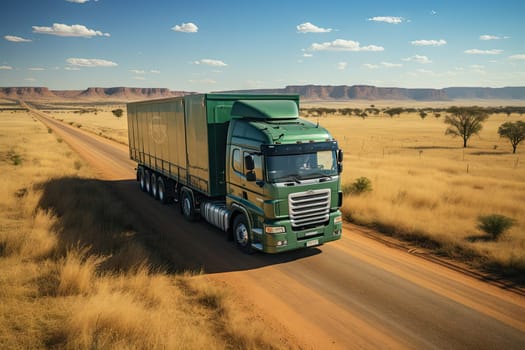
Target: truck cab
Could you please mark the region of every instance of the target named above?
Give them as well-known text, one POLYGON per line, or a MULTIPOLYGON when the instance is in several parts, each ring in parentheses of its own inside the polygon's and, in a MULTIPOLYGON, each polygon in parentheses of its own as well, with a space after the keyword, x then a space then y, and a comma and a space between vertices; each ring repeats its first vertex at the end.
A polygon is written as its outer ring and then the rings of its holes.
POLYGON ((336 142, 326 129, 299 117, 298 107, 295 101, 286 100, 278 101, 239 100, 234 103, 231 111, 232 119, 229 126, 227 139, 226 182, 227 190, 226 203, 232 214, 232 230, 233 238, 242 249, 248 251, 255 249, 273 253, 287 250, 318 245, 341 238, 342 220, 339 208, 342 203, 342 196, 340 188, 340 173, 342 169, 342 153, 336 142), (242 220, 235 218, 242 215, 242 220))

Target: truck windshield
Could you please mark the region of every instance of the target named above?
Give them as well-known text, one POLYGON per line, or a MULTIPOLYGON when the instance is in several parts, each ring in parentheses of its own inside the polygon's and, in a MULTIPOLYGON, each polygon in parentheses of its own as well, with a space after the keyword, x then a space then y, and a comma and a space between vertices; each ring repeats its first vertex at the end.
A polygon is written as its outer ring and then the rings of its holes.
POLYGON ((336 153, 333 149, 309 153, 286 155, 274 155, 266 157, 266 166, 269 182, 298 181, 307 179, 320 178, 334 176, 338 174, 337 169, 336 153))

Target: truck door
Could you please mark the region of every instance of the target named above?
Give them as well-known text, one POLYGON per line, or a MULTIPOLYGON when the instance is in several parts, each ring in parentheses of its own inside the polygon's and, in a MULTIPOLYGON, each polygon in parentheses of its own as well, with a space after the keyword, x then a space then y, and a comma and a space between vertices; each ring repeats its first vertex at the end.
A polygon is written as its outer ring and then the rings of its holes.
POLYGON ((262 209, 263 207, 263 189, 255 182, 249 182, 246 178, 246 171, 244 168, 244 157, 248 155, 252 155, 255 165, 255 169, 256 179, 261 181, 263 180, 262 161, 262 156, 253 153, 252 151, 244 150, 239 147, 233 146, 231 153, 231 167, 229 189, 229 193, 234 196, 248 201, 262 209))

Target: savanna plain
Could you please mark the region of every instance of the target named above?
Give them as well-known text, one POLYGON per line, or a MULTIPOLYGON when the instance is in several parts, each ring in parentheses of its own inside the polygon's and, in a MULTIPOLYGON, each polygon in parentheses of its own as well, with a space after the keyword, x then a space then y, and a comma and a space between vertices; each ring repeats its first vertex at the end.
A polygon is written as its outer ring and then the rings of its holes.
MULTIPOLYGON (((463 148, 462 139, 444 134, 448 126, 444 122, 447 108, 456 102, 444 102, 362 101, 338 103, 330 102, 307 102, 302 105, 301 116, 313 122, 317 122, 329 129, 345 152, 342 186, 346 193, 342 211, 347 221, 373 228, 382 233, 430 249, 436 254, 464 262, 477 269, 516 280, 525 274, 525 144, 518 145, 516 153, 512 153, 510 141, 499 136, 498 129, 501 124, 525 119, 523 115, 507 107, 508 101, 465 101, 457 102, 462 106, 479 105, 490 113, 479 134, 470 137, 467 148, 463 148), (480 216, 502 215, 515 223, 499 239, 493 239, 478 228, 480 216), (370 190, 359 193, 350 190, 358 178, 367 178, 370 190), (387 111, 396 109, 400 112, 391 116, 387 111)), ((52 103, 35 106, 57 119, 69 124, 127 145, 127 122, 124 104, 117 105, 91 104, 82 105, 52 103), (123 110, 122 117, 117 117, 114 111, 123 110)), ((523 110, 519 102, 516 111, 523 110)))
MULTIPOLYGON (((196 272, 175 273, 166 271, 164 265, 140 238, 141 224, 127 213, 126 205, 113 196, 109 186, 53 132, 15 102, 2 99, 0 115, 0 168, 2 172, 0 216, 0 348, 99 348, 103 349, 190 348, 287 348, 292 345, 270 335, 270 330, 240 308, 226 290, 208 281, 196 272)), ((315 123, 319 123, 330 130, 345 152, 342 182, 345 195, 342 211, 347 221, 373 228, 378 232, 429 249, 435 254, 458 260, 484 272, 514 279, 525 274, 525 144, 519 145, 514 155, 509 140, 498 137, 497 129, 503 122, 525 120, 519 113, 494 113, 484 122, 482 132, 471 137, 468 148, 462 148, 462 140, 445 135, 444 112, 434 113, 429 110, 423 119, 419 110, 406 110, 392 117, 385 113, 386 106, 365 115, 342 115, 340 107, 356 108, 350 103, 323 111, 317 107, 335 107, 320 103, 303 105, 302 116, 315 123), (478 228, 479 215, 503 215, 514 220, 514 224, 499 239, 492 239, 478 228), (368 179, 367 191, 351 191, 358 178, 368 179)), ((127 143, 127 123, 124 104, 38 102, 31 105, 57 120, 121 143, 127 143), (117 109, 124 111, 118 118, 117 109)), ((369 101, 359 106, 362 111, 371 106, 369 101)))
MULTIPOLYGON (((0 100, 0 169, 2 176, 0 189, 0 349, 219 349, 230 348, 273 349, 294 347, 278 337, 260 320, 247 313, 224 287, 206 280, 198 271, 173 272, 140 237, 141 224, 129 215, 127 208, 111 191, 107 183, 97 179, 97 172, 75 154, 61 138, 16 103, 0 100)), ((83 115, 82 122, 89 118, 99 121, 96 114, 83 115)), ((125 125, 123 119, 115 123, 125 125)), ((97 134, 102 131, 93 126, 97 134)))

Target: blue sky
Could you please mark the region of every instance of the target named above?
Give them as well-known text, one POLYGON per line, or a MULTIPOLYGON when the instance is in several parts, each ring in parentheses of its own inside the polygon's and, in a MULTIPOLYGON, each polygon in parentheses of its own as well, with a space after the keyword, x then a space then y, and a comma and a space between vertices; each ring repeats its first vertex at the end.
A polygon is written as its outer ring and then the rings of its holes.
POLYGON ((485 1, 329 1, 254 1, 66 0, 4 0, 0 5, 0 86, 46 86, 52 89, 84 89, 88 87, 165 87, 170 89, 202 92, 233 89, 272 88, 298 84, 348 85, 363 84, 382 86, 433 88, 456 86, 525 86, 525 31, 522 19, 525 9, 525 1, 515 0, 485 1))

